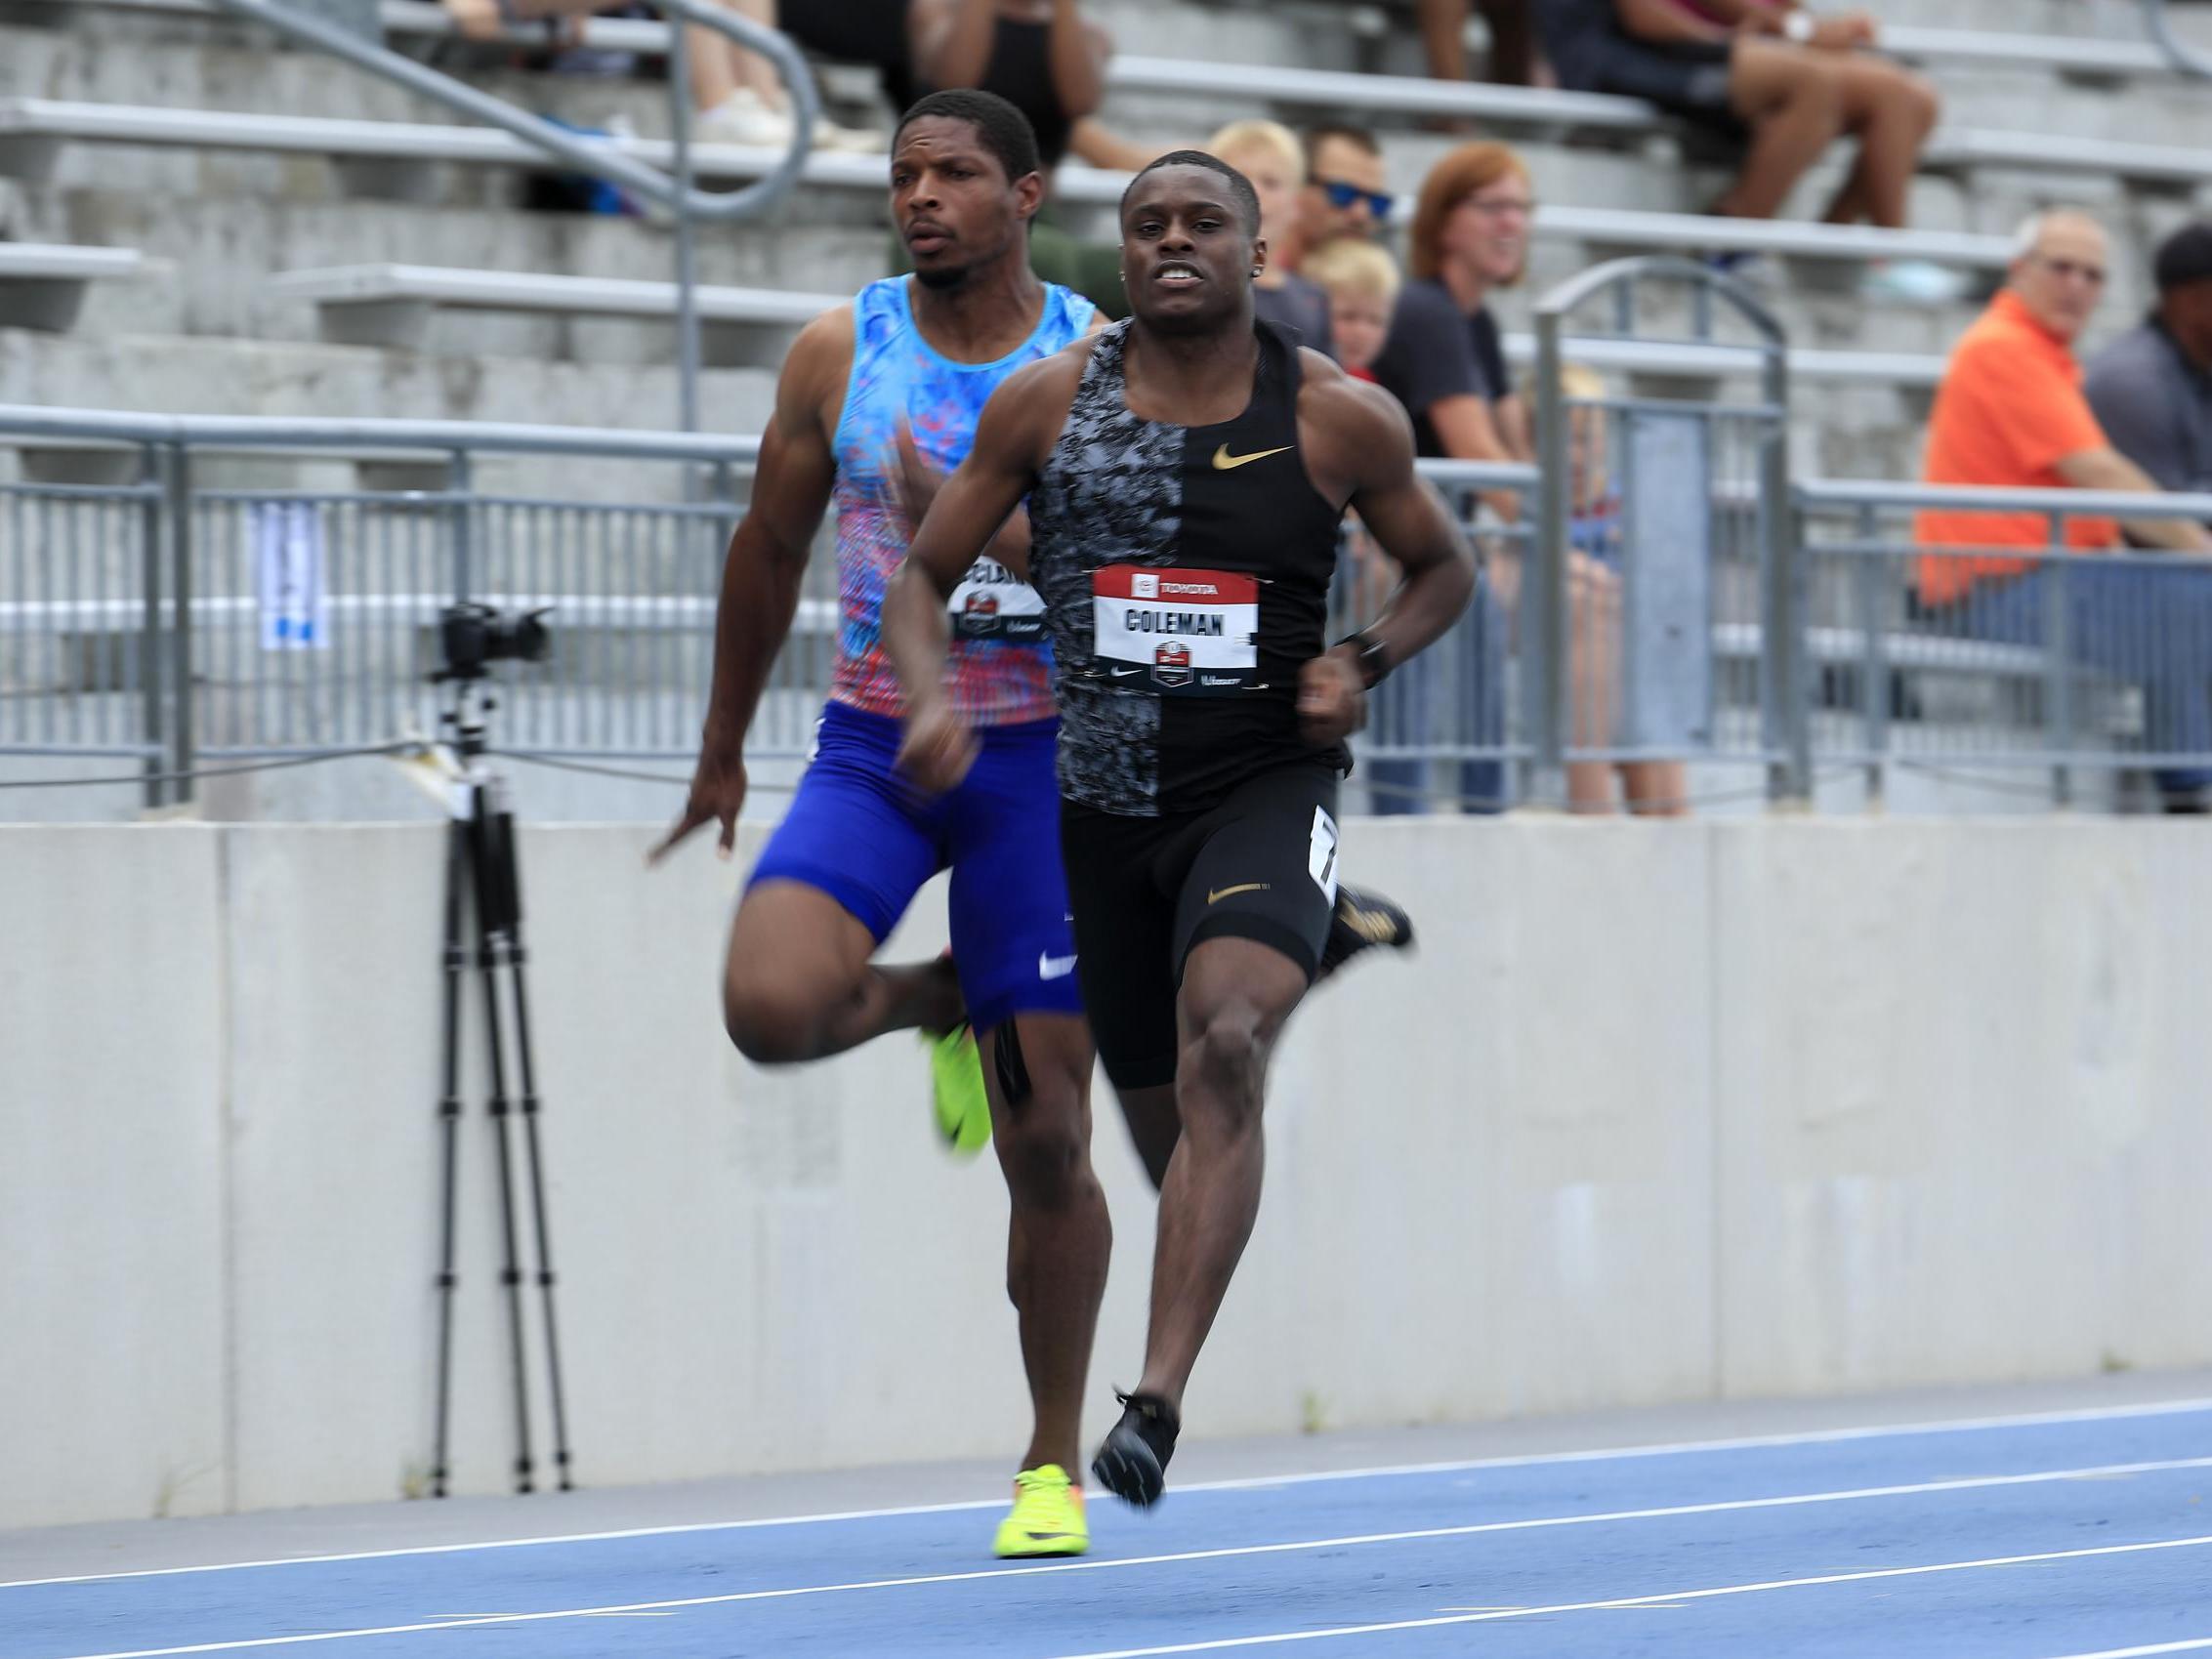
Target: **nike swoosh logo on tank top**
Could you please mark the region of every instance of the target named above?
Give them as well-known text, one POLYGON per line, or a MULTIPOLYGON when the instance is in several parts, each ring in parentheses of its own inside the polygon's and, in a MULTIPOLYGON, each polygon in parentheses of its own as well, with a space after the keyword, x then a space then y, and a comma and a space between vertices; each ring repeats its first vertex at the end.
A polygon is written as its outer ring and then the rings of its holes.
POLYGON ((1099 335, 1062 432, 1031 495, 1031 577, 1047 601, 1062 717, 1058 769, 1066 800, 1113 814, 1148 816, 1202 810, 1253 774, 1299 762, 1347 761, 1341 749, 1324 756, 1306 745, 1295 709, 1300 668, 1322 649, 1341 511, 1315 491, 1295 456, 1300 361, 1288 335, 1264 322, 1250 402, 1231 420, 1198 428, 1141 420, 1126 406, 1124 357, 1129 325, 1121 322, 1099 335), (1262 469, 1250 463, 1287 455, 1292 458, 1262 469))

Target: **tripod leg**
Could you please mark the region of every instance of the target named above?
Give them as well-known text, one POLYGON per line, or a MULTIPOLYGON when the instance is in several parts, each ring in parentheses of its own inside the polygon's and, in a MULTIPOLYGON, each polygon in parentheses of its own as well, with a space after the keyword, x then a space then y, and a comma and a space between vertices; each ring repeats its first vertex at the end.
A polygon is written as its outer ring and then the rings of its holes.
POLYGON ((518 1077, 532 1202, 543 1318, 549 1368, 554 1460, 560 1490, 573 1489, 554 1294, 555 1277, 551 1254, 539 1123, 540 1102, 535 1084, 524 972, 526 955, 522 939, 518 852, 512 814, 503 809, 494 816, 493 850, 501 883, 502 922, 505 933, 516 1029, 518 1077))
POLYGON ((526 1494, 532 1490, 532 1470, 511 1140, 496 969, 504 936, 496 913, 500 903, 499 874, 493 854, 494 828, 486 804, 483 785, 473 786, 472 825, 475 880, 477 959, 482 985, 490 1093, 488 1109, 494 1132, 501 1195, 504 1265, 502 1280, 507 1295, 518 1439, 517 1491, 526 1494))
POLYGON ((466 958, 461 937, 462 893, 466 882, 468 827, 458 817, 449 823, 443 916, 443 980, 441 1092, 438 1102, 442 1161, 438 1355, 435 1451, 432 1477, 433 1496, 442 1498, 447 1492, 451 1349, 455 1273, 455 1209, 459 1094, 459 1023, 466 958))

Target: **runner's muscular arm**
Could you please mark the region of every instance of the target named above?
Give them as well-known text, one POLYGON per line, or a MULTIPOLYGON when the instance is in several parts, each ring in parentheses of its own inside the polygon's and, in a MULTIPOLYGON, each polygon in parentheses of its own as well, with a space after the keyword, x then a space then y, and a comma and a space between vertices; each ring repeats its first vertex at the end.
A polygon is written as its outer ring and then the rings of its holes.
POLYGON ((840 389, 853 353, 852 310, 846 306, 814 320, 795 342, 778 382, 776 407, 764 434, 747 510, 729 542, 716 618, 710 697, 690 798, 671 833, 651 854, 655 861, 705 822, 721 821, 720 848, 729 852, 745 791, 742 745, 771 669, 792 623, 806 565, 835 482, 835 466, 824 411, 831 389, 840 389))
MULTIPOLYGON (((1071 394, 1068 374, 1058 355, 1021 370, 992 394, 981 413, 971 453, 939 492, 886 591, 882 613, 882 640, 907 699, 907 732, 899 763, 923 788, 939 792, 957 784, 974 758, 974 737, 951 714, 941 695, 948 638, 944 601, 1033 486, 1048 442, 1045 434, 1055 407, 1063 420, 1071 394)), ((1028 542, 1025 536, 1000 537, 992 552, 1020 579, 1028 580, 1028 542)))
MULTIPOLYGON (((1475 585, 1475 560, 1466 537, 1435 488, 1415 472, 1412 431, 1402 407, 1378 388, 1347 380, 1331 390, 1327 404, 1334 453, 1345 458, 1351 505, 1386 554, 1399 565, 1405 577, 1364 635, 1384 644, 1387 663, 1399 665, 1444 634, 1466 610, 1475 585)), ((1348 646, 1337 648, 1351 661, 1357 653, 1348 646)))

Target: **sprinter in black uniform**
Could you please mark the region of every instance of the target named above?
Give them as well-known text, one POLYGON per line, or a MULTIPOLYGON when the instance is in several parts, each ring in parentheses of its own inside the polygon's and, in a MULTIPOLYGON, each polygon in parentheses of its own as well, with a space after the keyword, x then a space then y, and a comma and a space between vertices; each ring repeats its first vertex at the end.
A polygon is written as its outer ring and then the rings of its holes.
POLYGON ((987 402, 971 456, 938 496, 885 600, 884 638, 910 702, 901 764, 924 789, 951 788, 977 748, 939 690, 945 658, 944 599, 1024 495, 1032 532, 1025 576, 1045 598, 1056 661, 1063 844, 1085 1004, 1106 1071, 1131 1112, 1174 1110, 1182 1131, 1162 1182, 1146 1370, 1092 1467, 1104 1485, 1139 1506, 1155 1502, 1179 1427, 1184 1389, 1256 1218, 1263 1163, 1261 1098, 1272 1046, 1319 967, 1337 886, 1336 794, 1367 687, 1449 628, 1473 591, 1474 560, 1443 503, 1415 474, 1410 425, 1395 401, 1253 317, 1251 285, 1266 257, 1250 182, 1212 155, 1179 150, 1140 173, 1122 201, 1123 268, 1133 317, 1015 374, 987 402), (1349 504, 1407 576, 1376 623, 1331 647, 1323 636, 1339 521, 1349 504))

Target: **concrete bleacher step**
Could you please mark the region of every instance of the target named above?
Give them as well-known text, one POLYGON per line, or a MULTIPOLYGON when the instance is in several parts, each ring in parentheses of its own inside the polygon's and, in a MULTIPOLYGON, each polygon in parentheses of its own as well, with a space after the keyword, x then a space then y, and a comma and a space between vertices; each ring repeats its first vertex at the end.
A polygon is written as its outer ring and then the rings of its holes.
MULTIPOLYGON (((127 331, 228 335, 250 339, 315 338, 313 315, 268 292, 264 278, 283 270, 376 261, 406 249, 411 263, 485 269, 523 268, 609 277, 666 277, 674 270, 673 237, 658 228, 628 218, 365 202, 207 199, 159 191, 54 190, 27 192, 19 226, 29 237, 123 243, 160 260, 172 274, 164 285, 129 284, 115 297, 93 296, 80 328, 121 327, 127 331), (118 308, 127 299, 132 306, 158 302, 149 321, 118 308)), ((703 234, 696 253, 701 279, 738 286, 855 288, 887 270, 891 240, 880 228, 793 225, 761 235, 703 234)), ((560 343, 541 326, 501 323, 483 350, 493 354, 560 353, 560 343)))
MULTIPOLYGON (((673 368, 433 355, 292 342, 261 342, 118 334, 95 339, 0 330, 0 403, 213 414, 489 421, 649 431, 672 430, 678 423, 678 379, 673 368)), ((759 433, 773 408, 773 374, 756 369, 714 369, 701 376, 701 429, 721 433, 759 433)), ((539 466, 533 475, 553 483, 563 477, 558 462, 539 466)))
POLYGON ((74 325, 84 306, 89 285, 140 275, 146 260, 137 249, 0 240, 0 326, 63 333, 74 325))

